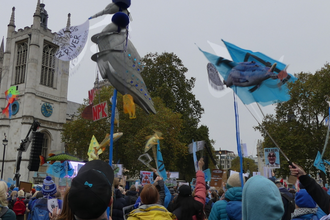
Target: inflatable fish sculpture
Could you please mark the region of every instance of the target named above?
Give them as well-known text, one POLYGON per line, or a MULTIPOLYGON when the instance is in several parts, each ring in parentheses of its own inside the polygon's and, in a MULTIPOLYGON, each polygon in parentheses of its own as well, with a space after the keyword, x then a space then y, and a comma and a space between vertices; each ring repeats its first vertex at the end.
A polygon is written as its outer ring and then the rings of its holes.
POLYGON ((147 112, 156 113, 153 103, 141 74, 143 67, 140 62, 140 56, 132 43, 128 38, 128 31, 127 27, 129 23, 129 13, 127 9, 130 5, 130 1, 126 0, 114 0, 103 10, 90 18, 94 18, 106 14, 114 14, 112 18, 112 22, 103 29, 101 33, 92 36, 92 41, 98 45, 100 52, 93 55, 91 60, 96 61, 103 79, 108 79, 114 88, 124 95, 129 93, 133 98, 134 102, 147 112))
POLYGON ((155 134, 151 136, 148 136, 146 137, 148 140, 145 147, 145 153, 153 147, 157 145, 157 141, 160 139, 164 139, 160 136, 162 136, 162 133, 157 131, 155 131, 155 134))

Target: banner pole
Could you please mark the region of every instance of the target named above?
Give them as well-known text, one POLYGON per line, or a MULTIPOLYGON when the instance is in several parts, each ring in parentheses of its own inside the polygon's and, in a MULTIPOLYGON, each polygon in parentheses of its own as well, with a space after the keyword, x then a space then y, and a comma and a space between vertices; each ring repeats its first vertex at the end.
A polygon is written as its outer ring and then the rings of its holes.
POLYGON ((109 165, 112 166, 113 154, 113 137, 114 129, 115 113, 116 103, 117 95, 117 91, 118 90, 114 89, 112 100, 112 108, 111 117, 110 134, 110 139, 109 156, 109 165))

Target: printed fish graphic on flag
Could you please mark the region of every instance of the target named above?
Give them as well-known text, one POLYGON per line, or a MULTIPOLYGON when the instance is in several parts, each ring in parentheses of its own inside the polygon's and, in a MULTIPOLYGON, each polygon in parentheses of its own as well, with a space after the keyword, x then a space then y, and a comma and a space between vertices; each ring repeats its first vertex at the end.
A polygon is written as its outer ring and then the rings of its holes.
MULTIPOLYGON (((275 103, 286 101, 290 99, 286 82, 293 82, 297 79, 292 75, 286 72, 286 65, 261 53, 243 49, 225 41, 223 41, 233 61, 231 61, 204 51, 200 49, 200 50, 215 68, 211 68, 208 64, 208 70, 216 69, 218 73, 216 74, 219 78, 219 72, 223 79, 223 83, 234 90, 243 103, 247 105, 256 102, 264 106, 275 103)), ((222 88, 218 81, 214 81, 213 87, 222 88)))

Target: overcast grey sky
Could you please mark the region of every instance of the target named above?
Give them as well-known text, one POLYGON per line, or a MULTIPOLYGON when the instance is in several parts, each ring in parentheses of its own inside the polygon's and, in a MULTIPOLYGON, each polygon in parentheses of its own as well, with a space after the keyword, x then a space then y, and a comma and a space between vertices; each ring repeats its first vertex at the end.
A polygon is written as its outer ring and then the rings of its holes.
MULTIPOLYGON (((257 0, 206 0, 202 1, 192 0, 133 0, 130 9, 133 19, 130 25, 131 29, 131 40, 142 57, 148 53, 174 52, 188 69, 187 78, 196 77, 196 83, 193 91, 205 110, 200 123, 209 127, 210 133, 210 138, 216 141, 215 148, 231 150, 237 153, 233 98, 232 90, 218 94, 209 88, 206 67, 207 61, 195 44, 205 51, 215 53, 208 41, 222 46, 221 38, 245 49, 262 52, 276 59, 284 56, 283 62, 290 65, 288 71, 293 74, 303 71, 312 73, 321 68, 330 59, 330 31, 329 27, 330 15, 328 11, 330 7, 330 1, 326 0, 311 1, 307 0, 279 0, 275 1, 257 0)), ((107 0, 88 1, 84 0, 44 0, 49 16, 48 26, 54 33, 66 26, 67 14, 71 12, 71 25, 79 25, 86 21, 88 17, 104 9, 111 1, 107 0)), ((87 50, 82 57, 79 66, 70 74, 68 100, 81 103, 87 97, 87 93, 93 86, 96 74, 96 65, 90 58, 96 51, 94 44, 89 40, 86 46, 87 50)), ((33 21, 33 16, 36 6, 37 0, 0 0, 1 9, 0 30, 0 36, 6 36, 12 6, 16 7, 15 21, 16 29, 31 25, 33 21)), ((252 128, 258 124, 239 100, 240 128, 242 142, 247 143, 249 154, 256 154, 255 146, 258 139, 261 139, 260 133, 252 128)), ((98 28, 91 29, 89 38, 94 34, 101 31, 106 23, 111 21, 111 16, 92 19, 89 26, 98 28)), ((273 113, 274 106, 269 106, 262 109, 266 113, 273 113)), ((257 113, 257 117, 261 118, 261 114, 257 113)), ((253 104, 247 107, 252 108, 253 104)))

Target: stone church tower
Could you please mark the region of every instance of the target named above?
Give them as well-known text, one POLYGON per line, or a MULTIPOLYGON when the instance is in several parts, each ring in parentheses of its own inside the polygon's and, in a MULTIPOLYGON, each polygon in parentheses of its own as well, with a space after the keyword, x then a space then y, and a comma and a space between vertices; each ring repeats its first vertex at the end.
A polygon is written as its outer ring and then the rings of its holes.
MULTIPOLYGON (((68 90, 69 62, 64 62, 57 59, 54 55, 58 47, 51 42, 55 34, 47 27, 48 15, 44 4, 40 4, 40 0, 38 0, 35 13, 33 15, 33 22, 32 26, 16 30, 15 21, 15 8, 13 8, 8 27, 5 48, 3 40, 0 49, 0 71, 1 75, 0 94, 0 105, 3 110, 6 106, 5 91, 12 86, 17 86, 20 94, 13 105, 11 119, 8 118, 1 114, 0 119, 0 140, 5 139, 4 132, 9 143, 6 148, 3 174, 3 179, 14 178, 16 167, 17 148, 18 150, 21 140, 25 139, 34 120, 39 121, 41 125, 38 131, 44 133, 42 152, 42 156, 48 156, 48 153, 53 152, 57 153, 64 152, 64 145, 61 141, 61 132, 63 125, 66 121, 68 104, 67 97, 68 90)), ((30 155, 31 143, 28 150, 22 154, 22 160, 20 168, 20 181, 33 182, 33 177, 37 173, 28 171, 28 162, 30 155)), ((2 164, 3 148, 2 142, 0 145, 0 164, 2 164)))

